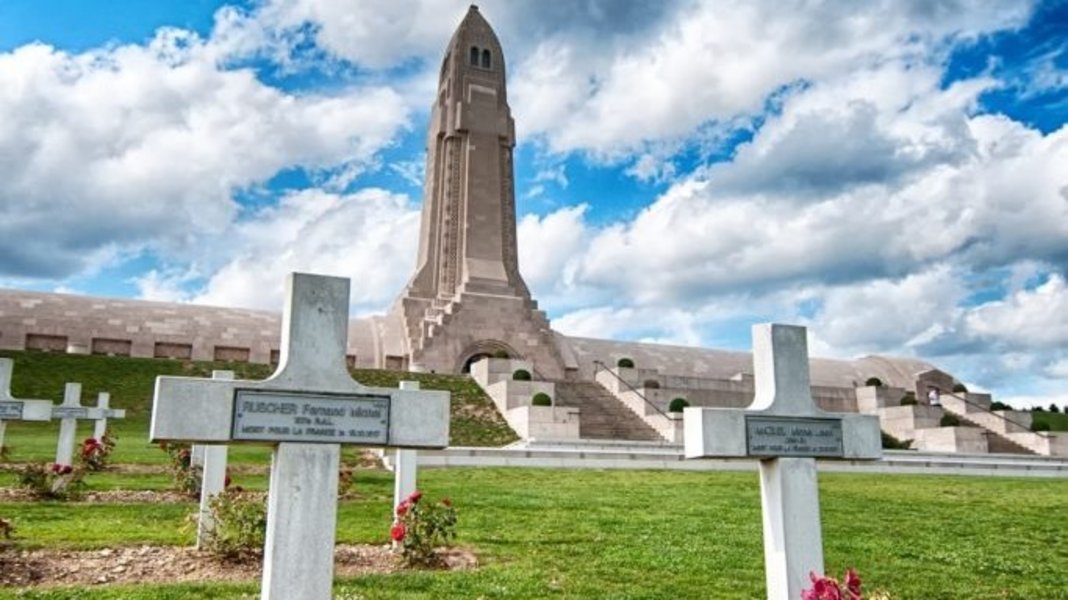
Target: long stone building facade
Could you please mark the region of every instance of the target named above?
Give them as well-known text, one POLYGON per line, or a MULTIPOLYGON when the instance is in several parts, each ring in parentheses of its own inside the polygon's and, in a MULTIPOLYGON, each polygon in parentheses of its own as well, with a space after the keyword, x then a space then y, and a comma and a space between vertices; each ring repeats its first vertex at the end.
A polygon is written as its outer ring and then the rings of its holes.
MULTIPOLYGON (((636 391, 644 389, 644 401, 663 413, 667 400, 659 390, 670 390, 696 405, 739 405, 752 394, 750 353, 573 337, 554 331, 523 280, 517 258, 513 163, 515 127, 507 99, 505 57, 497 36, 476 7, 471 7, 447 45, 428 127, 426 177, 416 271, 386 314, 349 322, 348 363, 355 367, 461 373, 483 358, 508 356, 510 366, 523 365, 539 380, 562 386, 597 383, 607 370, 636 391), (640 371, 622 373, 615 367, 621 358, 631 359, 640 371)), ((0 349, 32 350, 169 359, 277 362, 281 314, 276 312, 0 289, 0 349)), ((811 377, 815 395, 822 405, 839 410, 864 410, 857 393, 871 377, 887 386, 923 398, 931 386, 946 390, 958 383, 952 376, 916 359, 871 356, 853 360, 811 359, 811 377)), ((493 398, 512 424, 529 432, 534 413, 499 394, 493 398), (519 407, 525 416, 507 414, 519 407)), ((553 426, 582 418, 578 412, 542 417, 549 431, 580 435, 579 429, 553 426)), ((613 386, 609 384, 584 394, 570 394, 578 405, 613 386)), ((609 410, 604 403, 585 412, 609 410)), ((659 429, 659 435, 670 440, 672 433, 659 429)), ((877 401, 872 410, 886 408, 877 401)), ((561 402, 569 395, 561 388, 561 402)))

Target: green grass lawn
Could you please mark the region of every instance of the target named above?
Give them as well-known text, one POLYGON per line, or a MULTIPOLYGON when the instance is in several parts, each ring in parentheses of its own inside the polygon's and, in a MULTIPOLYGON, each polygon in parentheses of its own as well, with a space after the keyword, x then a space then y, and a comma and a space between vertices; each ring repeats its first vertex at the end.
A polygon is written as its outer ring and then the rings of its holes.
POLYGON ((1032 424, 1044 423, 1048 424, 1051 431, 1068 431, 1068 414, 1047 412, 1040 412, 1032 411, 1032 424))
MULTIPOLYGON (((529 598, 754 598, 763 596, 763 558, 758 480, 754 473, 702 473, 459 468, 422 470, 419 484, 434 498, 451 497, 460 511, 459 543, 474 550, 482 563, 477 570, 462 572, 411 572, 337 581, 336 597, 368 599, 529 598)), ((1067 480, 885 475, 823 474, 821 488, 826 564, 832 574, 856 566, 872 589, 889 589, 895 598, 1013 598, 1068 599, 1068 538, 1065 534, 1068 494, 1067 480)), ((83 383, 83 404, 94 404, 97 391, 111 391, 113 406, 128 409, 129 419, 112 423, 119 438, 115 463, 163 466, 168 457, 146 439, 153 381, 159 374, 209 376, 212 369, 229 368, 243 378, 258 379, 270 374, 267 366, 14 352, 0 352, 17 360, 12 391, 19 397, 59 400, 66 380, 83 383)), ((119 503, 8 502, 0 502, 0 517, 13 519, 17 528, 16 548, 102 548, 121 545, 192 543, 193 532, 185 524, 193 502, 119 503)), ((400 379, 418 379, 425 388, 452 391, 452 444, 457 445, 502 445, 515 439, 483 393, 468 378, 382 371, 354 371, 354 377, 367 385, 394 387, 400 379)), ((359 470, 355 497, 339 503, 338 541, 383 544, 387 541, 393 475, 381 471, 359 470)), ((0 588, 0 598, 108 599, 256 598, 257 583, 241 584, 190 584, 20 591, 0 588)), ((10 423, 7 436, 14 462, 52 461, 59 424, 44 424, 10 423)), ((163 468, 153 472, 89 474, 88 490, 166 489, 171 481, 163 468)), ((269 450, 258 446, 231 446, 236 483, 254 490, 267 489, 264 468, 269 450)), ((0 471, 0 487, 15 486, 17 474, 0 471)), ((78 433, 87 437, 92 429, 86 422, 78 433)), ((353 449, 346 449, 347 461, 355 460, 353 449)))
MULTIPOLYGON (((758 479, 754 473, 690 473, 643 471, 579 471, 531 469, 423 469, 420 484, 434 498, 451 496, 460 512, 459 543, 476 551, 483 566, 470 572, 416 572, 337 581, 338 598, 754 598, 763 596, 763 563, 758 479)), ((832 573, 854 565, 873 589, 885 588, 897 598, 1068 598, 1068 540, 1063 531, 1068 510, 1068 480, 886 475, 823 474, 820 481, 826 563, 832 573)), ((181 526, 193 503, 116 504, 0 503, 0 515, 15 519, 21 546, 93 548, 130 544, 190 544, 193 534, 181 526)), ((340 502, 338 541, 386 543, 390 509, 392 474, 378 471, 359 471, 356 487, 359 498, 340 502)), ((92 589, 92 598, 253 598, 257 585, 203 584, 92 589)), ((94 476, 93 487, 155 488, 162 484, 158 475, 94 476)), ((85 590, 18 591, 0 589, 0 598, 85 598, 85 590)), ((252 475, 251 487, 263 486, 262 476, 252 475)))
MULTIPOLYGON (((14 358, 15 364, 12 392, 18 398, 49 399, 58 404, 62 399, 65 382, 80 382, 82 386, 82 405, 94 406, 98 392, 106 391, 111 394, 111 407, 127 409, 127 419, 109 421, 109 425, 120 440, 113 458, 116 463, 166 463, 167 456, 147 440, 154 382, 157 375, 177 375, 209 377, 213 369, 232 369, 242 379, 263 379, 271 374, 271 366, 245 363, 202 362, 116 357, 88 356, 35 352, 0 351, 0 357, 14 358)), ((418 380, 424 389, 448 390, 451 394, 452 414, 450 426, 451 445, 498 446, 517 440, 516 436, 499 415, 491 401, 472 379, 458 376, 357 369, 351 372, 355 379, 366 385, 378 387, 396 387, 402 379, 418 380)), ((5 445, 10 446, 9 459, 14 462, 49 461, 54 460, 59 421, 44 423, 12 422, 8 424, 5 445)), ((270 453, 261 446, 234 445, 230 453, 230 461, 237 463, 265 463, 270 453)), ((92 434, 92 421, 79 422, 79 440, 92 434)))

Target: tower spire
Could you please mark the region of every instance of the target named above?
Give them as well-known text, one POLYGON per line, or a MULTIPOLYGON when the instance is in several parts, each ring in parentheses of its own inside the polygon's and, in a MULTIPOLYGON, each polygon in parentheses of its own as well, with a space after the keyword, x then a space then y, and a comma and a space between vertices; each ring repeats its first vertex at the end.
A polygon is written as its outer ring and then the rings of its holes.
MULTIPOLYGON (((432 107, 426 143, 427 160, 417 268, 397 304, 405 319, 413 364, 435 343, 431 339, 446 329, 445 318, 471 306, 470 299, 481 306, 491 298, 523 307, 508 312, 540 332, 539 336, 552 337, 546 319, 533 302, 518 269, 513 167, 515 128, 507 98, 505 60, 499 39, 476 5, 471 5, 449 42, 441 66, 437 93, 432 107)), ((504 331, 494 333, 498 338, 513 335, 504 331)), ((498 340, 502 346, 509 346, 508 341, 498 340)))

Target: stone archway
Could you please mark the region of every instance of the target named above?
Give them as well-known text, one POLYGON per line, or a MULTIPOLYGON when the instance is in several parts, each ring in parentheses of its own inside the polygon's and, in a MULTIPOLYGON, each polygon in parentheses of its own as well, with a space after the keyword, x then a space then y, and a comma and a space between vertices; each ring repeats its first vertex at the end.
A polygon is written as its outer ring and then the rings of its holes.
POLYGON ((467 348, 461 354, 456 366, 455 372, 466 374, 470 373, 471 364, 483 358, 494 357, 502 352, 507 354, 509 358, 522 358, 514 349, 504 342, 497 340, 482 340, 471 345, 467 348))

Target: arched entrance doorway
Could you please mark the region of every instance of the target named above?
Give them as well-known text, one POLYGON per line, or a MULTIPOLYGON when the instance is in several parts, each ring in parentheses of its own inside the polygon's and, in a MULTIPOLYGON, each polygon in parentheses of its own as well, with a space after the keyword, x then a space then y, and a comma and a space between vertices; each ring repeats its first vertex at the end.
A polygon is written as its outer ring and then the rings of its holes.
POLYGON ((472 364, 484 358, 522 358, 512 348, 503 342, 496 340, 484 340, 471 345, 462 353, 457 366, 457 371, 464 374, 469 374, 472 364))

